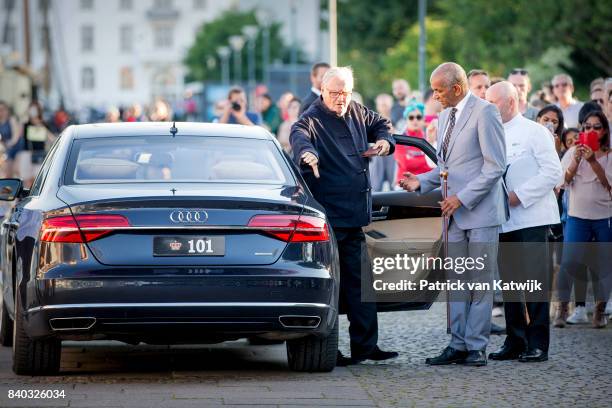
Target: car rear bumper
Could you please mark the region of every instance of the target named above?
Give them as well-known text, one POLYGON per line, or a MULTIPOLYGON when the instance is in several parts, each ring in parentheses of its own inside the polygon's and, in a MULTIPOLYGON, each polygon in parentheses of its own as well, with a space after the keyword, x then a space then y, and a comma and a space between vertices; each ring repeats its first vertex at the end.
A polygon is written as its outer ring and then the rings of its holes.
POLYGON ((130 339, 137 341, 171 343, 186 343, 213 342, 256 335, 277 339, 287 339, 301 336, 306 334, 327 335, 332 328, 338 311, 330 305, 314 303, 266 302, 215 302, 203 303, 124 303, 102 304, 62 304, 42 306, 28 310, 27 332, 34 338, 53 336, 62 339, 130 339))
POLYGON ((137 342, 164 343, 196 343, 215 342, 244 337, 259 336, 276 339, 286 339, 311 334, 326 336, 333 327, 337 314, 337 283, 333 278, 260 277, 221 277, 134 279, 50 279, 37 281, 38 302, 29 304, 26 313, 26 330, 31 337, 40 338, 52 336, 62 339, 113 339, 137 342))

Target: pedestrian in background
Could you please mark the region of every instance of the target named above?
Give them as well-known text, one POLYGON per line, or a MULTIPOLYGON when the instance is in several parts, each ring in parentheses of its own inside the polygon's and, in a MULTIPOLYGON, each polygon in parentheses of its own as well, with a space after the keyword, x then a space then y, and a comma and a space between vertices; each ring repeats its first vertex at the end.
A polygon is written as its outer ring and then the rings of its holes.
POLYGON ((299 113, 301 114, 307 110, 312 103, 320 97, 321 93, 321 87, 322 79, 325 74, 330 67, 330 65, 324 62, 319 62, 312 66, 310 75, 311 89, 309 94, 303 98, 299 113))
MULTIPOLYGON (((430 166, 426 159, 425 155, 421 149, 412 146, 398 145, 395 151, 394 156, 397 163, 397 171, 394 184, 398 184, 403 177, 404 173, 409 172, 416 174, 421 174, 429 171, 435 166, 430 166)), ((425 138, 424 127, 424 105, 413 101, 406 107, 405 112, 406 129, 404 135, 423 139, 425 138)))
POLYGON ((547 128, 553 134, 556 149, 560 157, 561 157, 562 148, 561 137, 564 127, 564 115, 561 109, 555 105, 548 105, 541 109, 536 116, 536 122, 537 122, 547 128))
POLYGON ((575 99, 573 95, 574 91, 574 87, 572 79, 568 74, 558 74, 553 77, 552 82, 553 92, 557 100, 555 105, 561 108, 564 118, 564 123, 565 127, 576 127, 580 124, 578 115, 583 103, 575 99))
POLYGON ((554 323, 556 327, 564 327, 567 319, 572 282, 582 265, 588 265, 591 273, 595 298, 595 308, 592 321, 594 328, 604 328, 607 324, 607 317, 605 311, 611 288, 610 282, 612 273, 610 266, 612 261, 609 246, 600 244, 612 242, 612 157, 610 151, 610 126, 603 112, 596 111, 588 114, 581 126, 584 132, 595 132, 598 140, 592 146, 599 145, 595 150, 587 144, 581 144, 571 147, 564 156, 562 162, 565 186, 569 193, 568 218, 566 223, 562 263, 558 279, 558 294, 560 302, 556 314, 554 323))
POLYGON ((2 162, 2 172, 5 177, 9 178, 13 176, 13 162, 18 151, 19 143, 21 140, 21 130, 17 119, 13 116, 8 103, 0 100, 0 136, 2 145, 4 152, 4 159, 2 162))
POLYGON ((222 103, 221 114, 218 120, 219 123, 240 124, 249 126, 260 125, 261 123, 261 119, 260 115, 254 112, 247 111, 247 102, 246 95, 243 89, 239 87, 234 87, 229 90, 227 100, 222 103))
POLYGON ((481 69, 473 69, 468 72, 467 76, 468 80, 468 84, 470 92, 481 99, 485 99, 485 95, 486 91, 491 85, 491 81, 487 72, 481 69))
POLYGON ((514 85, 518 93, 519 103, 519 113, 526 118, 535 121, 539 110, 528 103, 528 96, 531 91, 532 85, 527 70, 522 68, 515 68, 510 73, 507 80, 514 85))
POLYGON ((286 153, 292 156, 292 151, 290 141, 291 126, 298 120, 301 103, 298 98, 294 98, 288 103, 287 114, 287 119, 280 125, 278 130, 277 139, 286 153))
POLYGON ((368 258, 364 232, 362 228, 371 222, 371 189, 367 161, 361 154, 368 150, 368 143, 374 143, 378 156, 386 156, 394 151, 395 142, 390 132, 391 127, 389 121, 370 109, 351 100, 354 82, 352 70, 348 67, 333 67, 326 72, 322 80, 321 95, 292 127, 290 139, 295 161, 300 168, 306 182, 314 197, 324 208, 337 241, 340 265, 340 309, 346 311, 349 322, 351 357, 347 358, 338 352, 337 364, 340 366, 359 363, 365 360, 385 360, 399 356, 396 352, 383 351, 378 346, 378 324, 376 303, 362 301, 362 291, 372 289, 371 267, 368 258), (369 273, 362 278, 362 271, 369 273))
POLYGON ((266 93, 257 97, 256 101, 257 111, 260 115, 262 119, 262 125, 268 129, 271 133, 276 134, 281 123, 281 117, 279 108, 275 105, 270 95, 266 93))
MULTIPOLYGON (((375 156, 370 159, 369 167, 372 191, 383 191, 386 185, 388 189, 392 189, 395 183, 395 177, 396 161, 394 155, 389 155, 385 156, 375 156)), ((390 121, 391 117, 391 111, 393 104, 393 98, 391 95, 382 93, 375 98, 376 110, 382 117, 390 121)), ((394 129, 392 128, 390 133, 395 133, 394 129)))

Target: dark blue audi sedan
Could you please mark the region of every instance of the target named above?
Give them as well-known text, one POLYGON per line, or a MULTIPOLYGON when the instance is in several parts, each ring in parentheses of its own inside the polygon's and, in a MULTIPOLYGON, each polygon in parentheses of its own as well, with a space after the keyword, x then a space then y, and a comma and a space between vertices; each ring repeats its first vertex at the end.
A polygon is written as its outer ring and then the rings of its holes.
MULTIPOLYGON (((62 340, 112 339, 132 343, 168 344, 213 343, 244 338, 286 340, 289 367, 299 371, 331 371, 335 366, 338 343, 338 321, 339 265, 334 238, 322 207, 312 197, 301 176, 273 136, 261 127, 184 123, 129 123, 70 126, 51 148, 31 188, 26 190, 19 179, 0 179, 0 200, 16 202, 5 217, 0 233, 1 267, 0 344, 13 347, 13 369, 17 374, 38 375, 59 372, 62 340)), ((417 220, 422 227, 439 197, 420 199, 403 192, 389 192, 384 198, 390 202, 375 213, 380 221, 367 232, 373 249, 379 240, 395 239, 402 227, 410 229, 408 211, 393 211, 408 196, 408 207, 421 206, 417 220), (395 217, 402 222, 400 229, 390 220, 395 217)), ((390 310, 428 307, 432 303, 388 304, 390 310)), ((439 232, 425 234, 433 249, 439 240, 439 232)))

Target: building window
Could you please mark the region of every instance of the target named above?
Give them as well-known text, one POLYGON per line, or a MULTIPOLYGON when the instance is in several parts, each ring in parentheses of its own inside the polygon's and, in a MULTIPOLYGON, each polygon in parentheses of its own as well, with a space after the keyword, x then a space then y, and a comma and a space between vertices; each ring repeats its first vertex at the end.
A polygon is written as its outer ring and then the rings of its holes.
POLYGON ((120 0, 120 9, 123 10, 132 10, 133 6, 133 1, 131 0, 120 0))
POLYGON ((95 86, 95 82, 94 71, 92 67, 83 67, 81 71, 81 88, 84 90, 93 90, 95 86))
POLYGON ((159 25, 154 28, 154 46, 157 48, 168 48, 172 47, 173 43, 173 31, 172 27, 165 25, 159 25))
POLYGON ((120 71, 120 89, 125 90, 132 90, 134 87, 134 79, 133 72, 132 68, 128 67, 122 67, 120 71))
POLYGON ((93 51, 94 47, 94 30, 93 26, 81 26, 81 50, 86 52, 89 51, 93 51))
POLYGON ((133 49, 133 26, 124 25, 120 27, 120 50, 123 52, 131 52, 133 49))
POLYGON ((199 10, 204 9, 206 6, 206 0, 193 0, 193 8, 199 10))
POLYGON ((15 0, 4 0, 3 5, 4 10, 9 11, 14 9, 15 5, 15 0))
POLYGON ((93 0, 80 0, 80 9, 83 10, 92 10, 94 5, 93 2, 94 4, 93 0))
POLYGON ((154 3, 154 8, 159 10, 159 9, 163 10, 167 10, 172 8, 173 6, 173 1, 171 0, 155 0, 154 3))

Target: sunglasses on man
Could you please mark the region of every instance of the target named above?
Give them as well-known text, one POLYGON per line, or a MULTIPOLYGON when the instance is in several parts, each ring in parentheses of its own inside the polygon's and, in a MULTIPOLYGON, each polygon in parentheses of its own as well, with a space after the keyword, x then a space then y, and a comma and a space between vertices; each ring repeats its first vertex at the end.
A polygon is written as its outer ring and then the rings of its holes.
POLYGON ((511 75, 528 75, 528 70, 521 68, 516 68, 511 71, 511 75))

